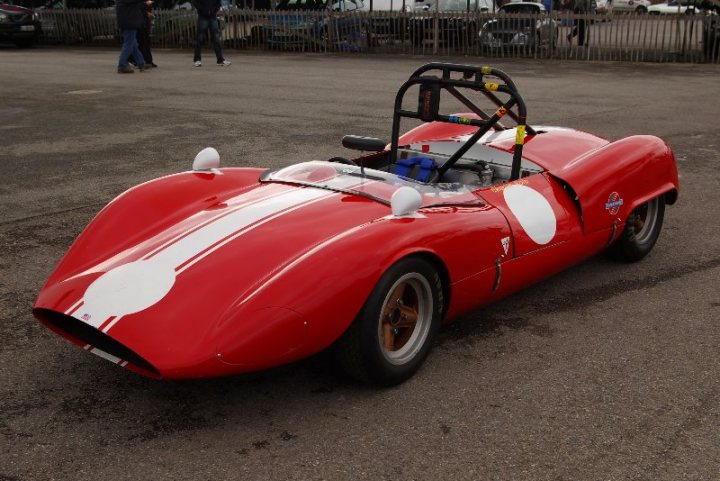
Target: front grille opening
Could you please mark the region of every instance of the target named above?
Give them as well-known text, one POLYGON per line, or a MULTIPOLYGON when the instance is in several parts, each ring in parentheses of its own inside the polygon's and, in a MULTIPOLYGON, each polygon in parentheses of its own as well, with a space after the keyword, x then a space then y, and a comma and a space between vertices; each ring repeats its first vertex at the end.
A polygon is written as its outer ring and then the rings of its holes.
POLYGON ((159 371, 143 358, 133 351, 114 339, 93 327, 73 317, 46 309, 38 308, 33 310, 33 314, 39 319, 68 336, 130 363, 144 371, 148 371, 151 376, 156 377, 160 376, 159 371))

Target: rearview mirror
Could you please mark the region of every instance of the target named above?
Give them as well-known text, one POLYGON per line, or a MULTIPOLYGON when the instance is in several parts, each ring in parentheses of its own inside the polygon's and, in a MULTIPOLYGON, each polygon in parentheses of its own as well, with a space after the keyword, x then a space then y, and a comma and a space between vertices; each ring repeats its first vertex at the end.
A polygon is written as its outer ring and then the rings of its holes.
POLYGON ((193 171, 199 171, 203 172, 212 171, 220 166, 220 157, 218 151, 211 147, 207 147, 199 152, 194 159, 192 167, 193 171))
POLYGON ((391 208, 393 216, 397 218, 410 217, 414 217, 418 214, 416 212, 422 203, 422 196, 418 191, 408 186, 402 186, 393 193, 391 197, 391 208))

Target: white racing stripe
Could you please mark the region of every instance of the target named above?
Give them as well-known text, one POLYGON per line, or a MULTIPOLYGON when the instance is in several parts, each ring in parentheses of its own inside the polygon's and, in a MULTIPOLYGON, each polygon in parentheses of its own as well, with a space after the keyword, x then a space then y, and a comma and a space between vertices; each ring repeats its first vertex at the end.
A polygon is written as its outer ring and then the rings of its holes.
MULTIPOLYGON (((198 226, 194 226, 170 240, 144 258, 115 267, 105 272, 88 287, 82 299, 74 304, 66 313, 94 327, 106 332, 125 316, 144 310, 160 301, 170 292, 178 275, 223 246, 259 226, 319 201, 338 194, 328 190, 312 188, 294 188, 288 191, 273 194, 246 203, 238 198, 227 202, 227 209, 198 226)), ((338 177, 327 183, 331 188, 348 189, 358 184, 358 178, 338 177)))
MULTIPOLYGON (((224 203, 229 207, 220 211, 215 215, 198 223, 195 219, 199 219, 207 215, 207 211, 203 211, 193 215, 183 222, 192 226, 191 228, 178 234, 152 251, 143 258, 148 259, 189 234, 202 228, 212 223, 221 218, 231 214, 239 210, 286 193, 289 191, 280 191, 278 192, 273 192, 267 195, 249 201, 243 200, 241 202, 231 200, 224 203)), ((241 196, 235 199, 242 199, 241 196)))

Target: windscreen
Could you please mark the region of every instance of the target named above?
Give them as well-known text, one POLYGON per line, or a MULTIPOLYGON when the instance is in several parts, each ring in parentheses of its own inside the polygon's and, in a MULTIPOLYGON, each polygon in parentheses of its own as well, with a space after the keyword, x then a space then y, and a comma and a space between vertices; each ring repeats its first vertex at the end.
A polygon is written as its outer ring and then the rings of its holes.
POLYGON ((473 195, 467 186, 457 183, 439 183, 427 184, 392 173, 368 168, 363 169, 359 166, 322 161, 311 161, 290 166, 276 171, 266 173, 260 178, 261 182, 279 182, 310 186, 341 192, 345 192, 379 201, 388 204, 393 193, 401 186, 409 186, 415 189, 423 195, 424 199, 423 205, 427 205, 453 201, 473 200, 473 195))

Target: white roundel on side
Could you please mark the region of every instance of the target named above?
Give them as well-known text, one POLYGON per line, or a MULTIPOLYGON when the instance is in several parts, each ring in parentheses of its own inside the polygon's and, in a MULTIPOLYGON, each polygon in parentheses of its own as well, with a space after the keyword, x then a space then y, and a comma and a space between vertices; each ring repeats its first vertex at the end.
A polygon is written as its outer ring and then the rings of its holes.
POLYGON ((534 189, 523 185, 516 184, 508 187, 504 190, 504 198, 511 211, 530 238, 537 244, 544 245, 550 242, 555 237, 557 220, 552 208, 546 198, 534 189))

